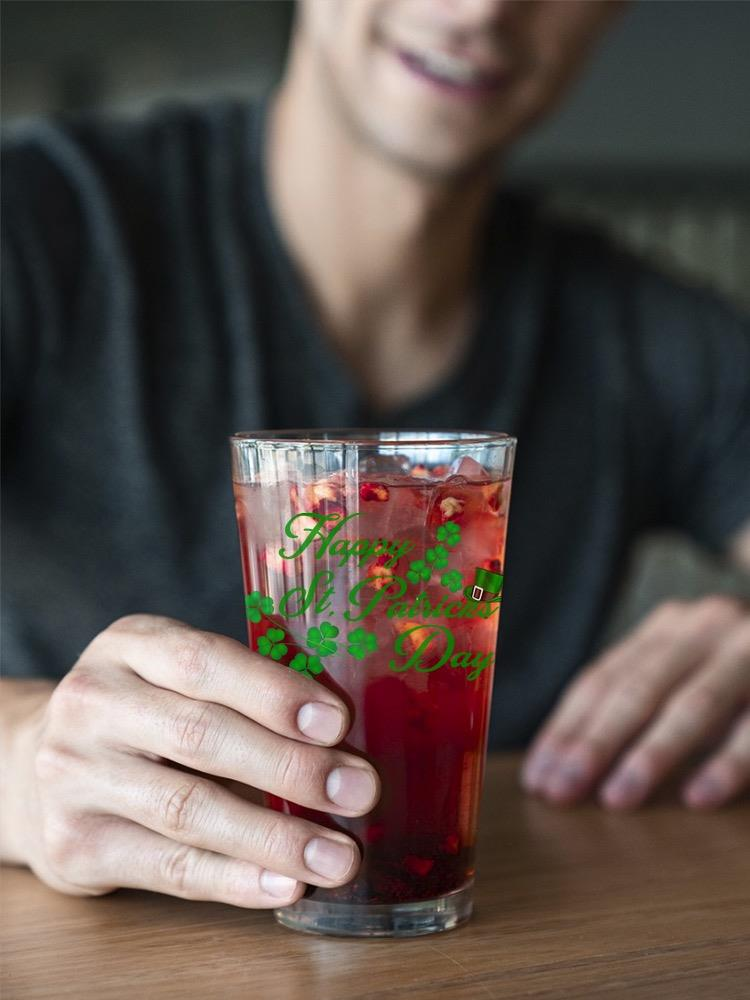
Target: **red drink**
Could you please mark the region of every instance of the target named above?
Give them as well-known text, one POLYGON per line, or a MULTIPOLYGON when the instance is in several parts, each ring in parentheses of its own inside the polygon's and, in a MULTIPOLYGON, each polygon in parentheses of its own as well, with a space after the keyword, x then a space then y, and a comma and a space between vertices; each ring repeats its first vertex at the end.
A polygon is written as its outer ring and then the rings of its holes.
POLYGON ((273 482, 234 482, 245 588, 249 597, 249 647, 306 672, 340 695, 349 706, 353 723, 342 748, 366 757, 378 770, 382 783, 382 799, 367 817, 348 819, 319 813, 268 795, 269 806, 348 833, 358 843, 364 860, 355 881, 336 889, 311 887, 304 900, 350 904, 400 904, 435 899, 468 886, 473 876, 476 821, 483 774, 501 590, 510 484, 510 462, 493 475, 471 458, 461 457, 451 471, 445 464, 409 465, 398 455, 399 473, 367 471, 368 460, 330 475, 273 482))

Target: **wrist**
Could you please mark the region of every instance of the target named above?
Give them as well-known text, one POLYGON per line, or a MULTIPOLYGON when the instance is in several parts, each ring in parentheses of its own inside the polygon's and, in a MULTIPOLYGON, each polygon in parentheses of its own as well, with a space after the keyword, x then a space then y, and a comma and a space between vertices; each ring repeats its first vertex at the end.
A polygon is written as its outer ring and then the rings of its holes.
POLYGON ((31 681, 3 679, 0 683, 0 739, 2 743, 2 786, 3 808, 0 812, 0 860, 14 864, 28 863, 30 844, 35 840, 34 825, 36 787, 34 779, 34 757, 47 704, 55 686, 54 682, 38 680, 31 681))

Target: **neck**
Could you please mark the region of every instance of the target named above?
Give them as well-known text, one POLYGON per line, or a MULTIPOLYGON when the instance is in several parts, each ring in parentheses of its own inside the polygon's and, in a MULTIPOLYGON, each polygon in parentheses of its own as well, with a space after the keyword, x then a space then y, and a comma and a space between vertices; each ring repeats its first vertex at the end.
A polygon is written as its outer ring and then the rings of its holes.
POLYGON ((313 74, 295 63, 279 93, 271 112, 268 147, 269 187, 274 210, 288 246, 301 272, 324 330, 356 370, 366 368, 367 343, 377 342, 379 351, 388 351, 388 338, 393 340, 392 360, 412 342, 436 341, 436 349, 450 350, 458 329, 469 326, 473 317, 473 286, 479 247, 479 234, 493 186, 492 169, 487 165, 466 177, 452 181, 421 176, 392 161, 364 141, 358 140, 341 116, 327 110, 313 74))

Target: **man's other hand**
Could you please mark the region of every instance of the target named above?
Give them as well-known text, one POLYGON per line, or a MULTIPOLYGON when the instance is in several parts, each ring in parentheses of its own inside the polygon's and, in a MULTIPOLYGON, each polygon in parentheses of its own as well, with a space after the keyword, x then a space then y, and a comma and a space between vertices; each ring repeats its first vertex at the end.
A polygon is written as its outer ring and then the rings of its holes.
POLYGON ((741 601, 730 597, 714 596, 688 602, 670 601, 654 610, 637 629, 590 664, 566 691, 532 745, 522 768, 521 780, 525 789, 554 804, 569 805, 595 792, 603 805, 616 809, 634 808, 644 803, 677 767, 702 753, 701 764, 690 773, 681 790, 684 804, 698 809, 724 805, 750 787, 750 611, 741 601))

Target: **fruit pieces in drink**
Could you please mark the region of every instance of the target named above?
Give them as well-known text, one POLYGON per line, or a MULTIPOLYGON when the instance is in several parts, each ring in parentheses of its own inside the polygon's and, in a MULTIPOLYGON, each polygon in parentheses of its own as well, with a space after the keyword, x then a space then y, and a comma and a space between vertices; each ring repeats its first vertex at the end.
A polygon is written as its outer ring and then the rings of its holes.
MULTIPOLYGON (((433 898, 464 886, 473 873, 474 837, 484 758, 492 678, 491 668, 469 682, 466 670, 446 665, 426 673, 413 668, 399 673, 393 671, 394 643, 403 630, 415 627, 407 653, 433 623, 421 618, 387 616, 396 579, 406 580, 404 599, 423 597, 434 608, 451 595, 459 603, 478 566, 502 572, 510 482, 497 480, 463 462, 459 471, 422 466, 377 477, 373 468, 353 483, 342 472, 311 483, 280 484, 276 498, 266 488, 236 484, 246 590, 278 595, 291 586, 289 565, 268 556, 283 536, 283 511, 345 515, 357 510, 356 534, 364 538, 409 539, 414 548, 393 567, 376 559, 361 568, 345 567, 343 580, 369 578, 368 591, 385 594, 370 617, 353 625, 345 620, 346 600, 333 601, 332 617, 322 619, 310 610, 292 621, 275 614, 248 623, 251 649, 273 628, 284 629, 287 652, 278 662, 290 665, 315 652, 305 645, 308 632, 326 621, 339 632, 332 639, 337 651, 320 659, 323 669, 315 679, 341 694, 351 709, 352 726, 343 747, 368 758, 379 771, 383 789, 381 800, 369 815, 354 820, 312 811, 269 795, 270 806, 349 833, 359 844, 364 862, 353 882, 333 890, 311 887, 309 899, 368 903, 397 903, 433 898), (377 636, 378 648, 359 662, 347 654, 345 636, 356 626, 377 636), (254 523, 268 524, 269 504, 280 512, 274 537, 257 537, 254 523), (429 561, 426 553, 441 545, 449 555, 446 566, 429 561), (428 571, 414 582, 406 577, 410 563, 421 562, 428 571), (449 572, 461 578, 456 592, 442 582, 449 572), (446 544, 456 536, 444 526, 458 527, 458 544, 446 544), (264 518, 254 516, 262 504, 264 518)), ((494 651, 498 616, 486 619, 475 617, 440 619, 437 624, 449 628, 456 649, 472 653, 494 651)), ((421 665, 428 668, 438 661, 439 642, 424 654, 421 665)), ((328 567, 325 557, 316 568, 328 567)))

